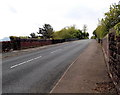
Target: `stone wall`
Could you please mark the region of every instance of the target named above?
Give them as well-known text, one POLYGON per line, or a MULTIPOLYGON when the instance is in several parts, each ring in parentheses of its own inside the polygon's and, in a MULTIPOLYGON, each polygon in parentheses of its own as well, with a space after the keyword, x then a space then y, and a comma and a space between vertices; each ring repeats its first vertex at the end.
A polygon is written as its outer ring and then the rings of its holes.
POLYGON ((110 70, 111 75, 115 85, 116 85, 116 87, 119 93, 120 93, 120 36, 116 36, 115 32, 113 32, 109 34, 109 39, 108 37, 109 41, 109 61, 108 62, 110 70))
POLYGON ((107 38, 106 36, 102 41, 102 45, 105 55, 108 69, 110 76, 113 81, 113 83, 114 83, 117 90, 120 95, 120 35, 118 36, 117 37, 115 31, 113 31, 109 33, 107 38))

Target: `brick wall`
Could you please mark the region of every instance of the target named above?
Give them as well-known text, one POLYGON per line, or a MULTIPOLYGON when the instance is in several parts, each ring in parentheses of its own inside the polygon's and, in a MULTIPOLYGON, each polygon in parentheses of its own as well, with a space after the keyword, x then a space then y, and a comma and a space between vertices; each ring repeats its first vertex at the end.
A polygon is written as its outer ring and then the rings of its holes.
POLYGON ((48 45, 52 44, 52 40, 44 40, 30 39, 15 39, 17 40, 10 41, 6 41, 0 42, 0 52, 7 52, 11 50, 17 50, 29 48, 33 47, 37 47, 41 46, 48 45))
POLYGON ((36 41, 38 40, 34 41, 30 40, 25 40, 27 41, 20 41, 20 49, 30 48, 33 47, 37 47, 41 46, 48 45, 52 44, 52 40, 42 40, 36 41))
POLYGON ((47 39, 48 40, 40 39, 22 39, 18 37, 19 38, 12 39, 11 41, 1 42, 0 43, 0 52, 7 52, 11 50, 11 49, 14 50, 27 49, 27 48, 36 47, 47 45, 61 43, 71 41, 80 40, 78 39, 57 39, 53 40, 47 39))
POLYGON ((2 41, 4 42, 0 42, 0 53, 3 52, 7 52, 11 50, 12 48, 12 46, 13 42, 11 41, 2 41))

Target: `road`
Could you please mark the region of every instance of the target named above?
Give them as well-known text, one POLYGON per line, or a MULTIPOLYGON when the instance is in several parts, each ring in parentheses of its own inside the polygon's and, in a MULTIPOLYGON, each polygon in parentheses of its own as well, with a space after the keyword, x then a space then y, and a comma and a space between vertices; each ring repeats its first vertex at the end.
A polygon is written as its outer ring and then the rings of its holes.
POLYGON ((47 93, 51 91, 51 90, 63 74, 70 64, 72 64, 75 59, 80 55, 80 53, 84 51, 84 50, 89 44, 92 40, 81 40, 77 41, 74 41, 62 44, 57 45, 43 49, 39 50, 35 50, 31 52, 23 54, 16 56, 5 58, 3 58, 2 63, 2 92, 5 93, 47 93))

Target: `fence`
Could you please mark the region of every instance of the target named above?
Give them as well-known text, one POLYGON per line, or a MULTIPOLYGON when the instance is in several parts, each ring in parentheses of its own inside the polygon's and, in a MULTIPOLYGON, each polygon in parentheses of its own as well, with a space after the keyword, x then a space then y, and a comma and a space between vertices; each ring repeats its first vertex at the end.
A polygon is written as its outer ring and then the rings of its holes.
POLYGON ((113 31, 108 34, 108 38, 104 38, 102 41, 102 45, 107 56, 108 60, 106 61, 109 63, 107 63, 110 75, 114 83, 116 88, 117 88, 118 93, 120 93, 120 35, 118 36, 115 35, 117 34, 113 31))

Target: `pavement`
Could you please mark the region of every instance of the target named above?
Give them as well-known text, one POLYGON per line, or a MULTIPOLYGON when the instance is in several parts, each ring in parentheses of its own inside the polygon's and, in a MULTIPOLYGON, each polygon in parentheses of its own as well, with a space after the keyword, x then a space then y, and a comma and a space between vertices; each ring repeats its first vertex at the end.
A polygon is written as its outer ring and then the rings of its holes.
POLYGON ((69 67, 53 88, 50 93, 109 93, 108 95, 111 93, 117 94, 116 89, 115 89, 113 84, 111 80, 108 75, 107 68, 104 57, 103 53, 102 48, 96 41, 97 40, 93 40, 89 45, 79 56, 69 67))

